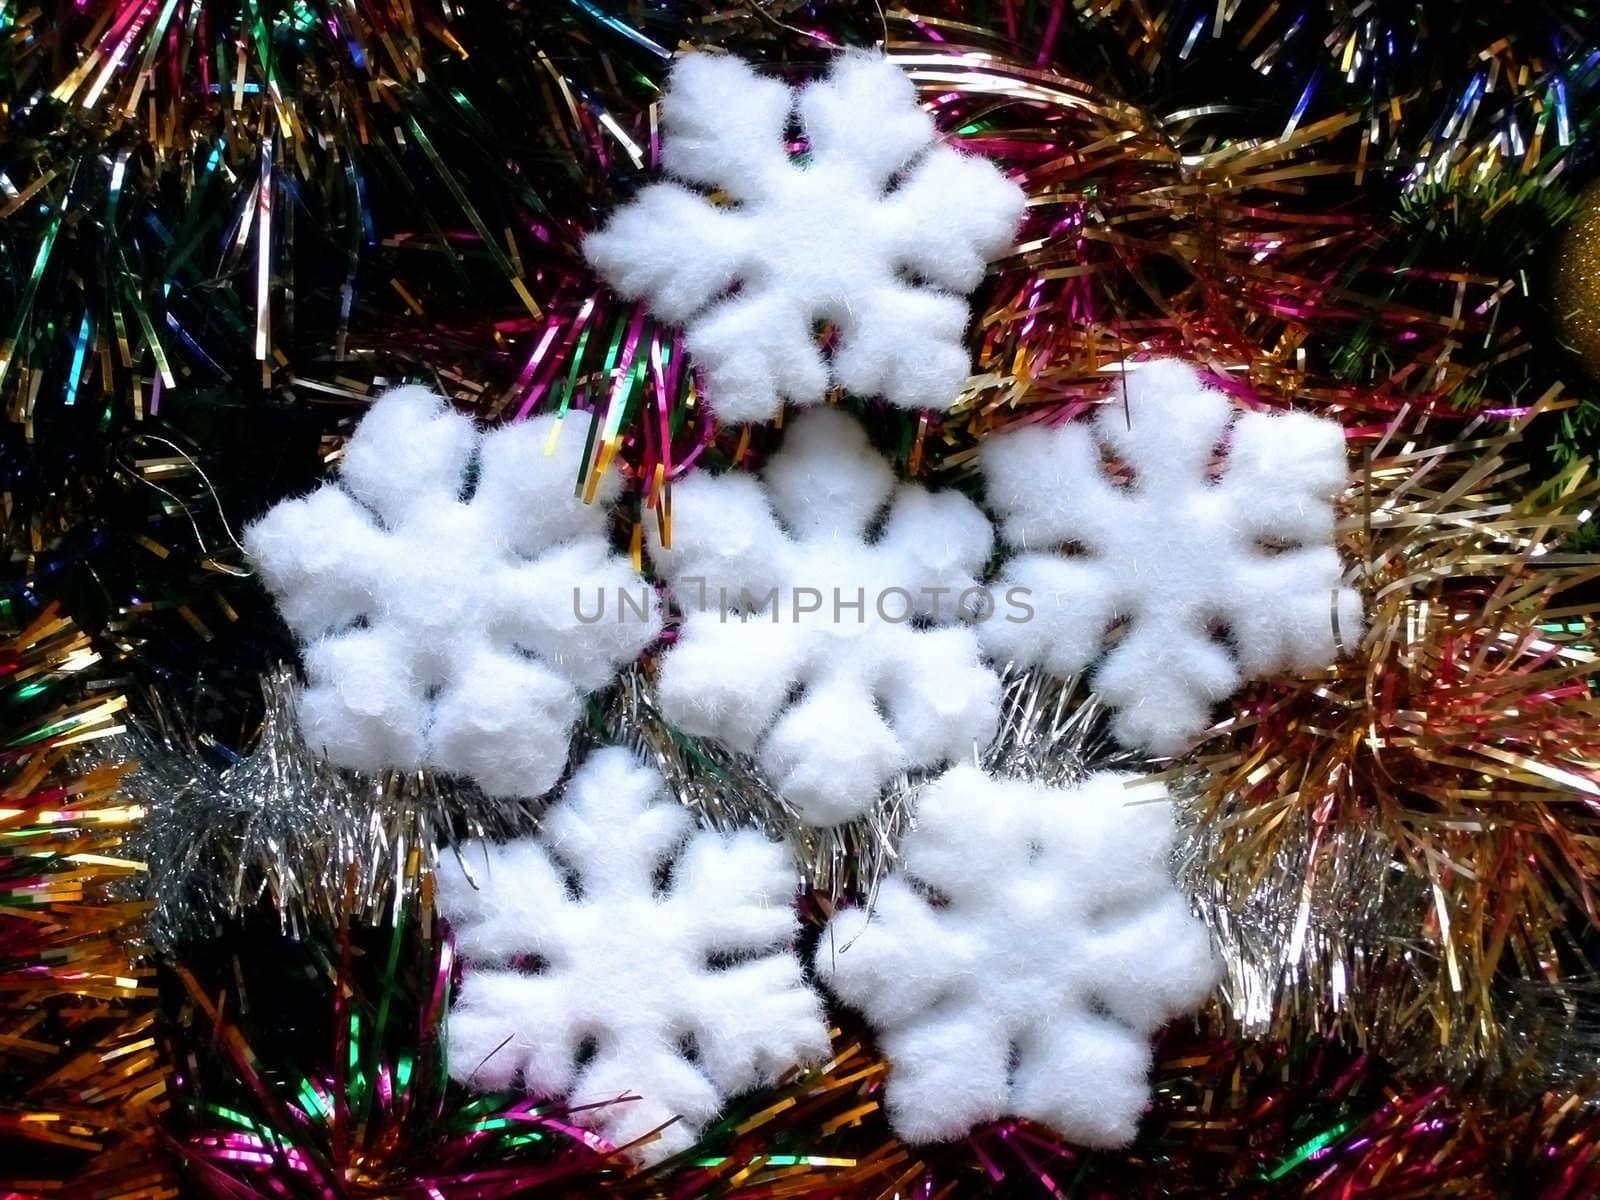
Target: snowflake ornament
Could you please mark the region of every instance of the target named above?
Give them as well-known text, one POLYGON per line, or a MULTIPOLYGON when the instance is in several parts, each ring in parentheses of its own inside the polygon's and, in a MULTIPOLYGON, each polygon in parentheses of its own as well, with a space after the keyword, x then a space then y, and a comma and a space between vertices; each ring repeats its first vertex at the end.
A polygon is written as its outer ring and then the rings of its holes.
POLYGON ((980 510, 964 496, 896 482, 853 418, 824 407, 798 416, 760 481, 745 474, 695 475, 675 486, 673 547, 652 546, 652 557, 685 611, 680 636, 659 667, 659 697, 664 716, 690 734, 720 739, 736 751, 754 754, 780 794, 810 823, 828 826, 864 813, 896 771, 968 757, 992 738, 998 718, 1000 680, 981 660, 977 636, 961 615, 988 594, 976 584, 992 544, 992 529, 980 510))
POLYGON ((902 871, 881 883, 873 910, 847 909, 834 916, 814 952, 817 974, 845 1003, 865 1013, 891 1066, 886 1093, 887 1113, 898 1136, 915 1144, 959 1137, 977 1125, 1011 1114, 1036 1121, 1085 1146, 1110 1147, 1129 1142, 1148 1099, 1149 1036, 1165 1022, 1202 1004, 1217 978, 1207 935, 1168 878, 1175 826, 1160 783, 1101 773, 1072 789, 991 777, 962 765, 933 782, 918 803, 915 826, 902 845, 902 871))
POLYGON ((676 63, 662 107, 662 158, 667 173, 684 182, 650 185, 585 242, 585 255, 603 277, 628 299, 645 298, 660 319, 687 327, 686 347, 704 372, 710 403, 725 422, 762 421, 776 417, 784 398, 801 405, 819 402, 831 383, 908 408, 948 408, 958 398, 970 364, 961 339, 969 315, 963 297, 980 282, 987 262, 1008 250, 1023 210, 1024 195, 991 164, 941 144, 905 73, 877 53, 853 52, 839 56, 828 76, 796 92, 734 58, 695 53, 676 63), (797 108, 809 150, 804 162, 793 161, 786 150, 786 128, 797 108), (830 363, 817 343, 816 328, 830 322, 840 335, 830 363), (685 185, 719 189, 722 204, 685 185))
POLYGON ((621 1147, 664 1127, 657 1139, 634 1149, 635 1158, 652 1163, 689 1147, 730 1096, 772 1082, 792 1067, 825 1058, 830 1044, 818 998, 804 982, 802 963, 789 946, 799 923, 792 905, 799 879, 781 847, 748 830, 728 835, 696 830, 687 811, 665 797, 661 778, 618 748, 591 755, 544 820, 541 836, 498 846, 471 845, 440 869, 439 900, 465 964, 463 989, 448 1018, 449 1069, 454 1079, 483 1090, 521 1089, 591 1107, 577 1115, 621 1147))
POLYGON ((586 441, 581 430, 556 431, 556 417, 542 417, 480 434, 472 422, 422 387, 405 387, 386 394, 364 416, 346 449, 337 482, 277 506, 245 532, 245 546, 291 628, 303 641, 307 686, 298 703, 307 743, 338 765, 366 771, 427 766, 473 778, 491 795, 538 796, 558 780, 582 696, 600 687, 660 634, 659 612, 627 621, 582 622, 574 589, 641 590, 641 580, 605 540, 606 506, 621 486, 613 472, 601 481, 594 505, 573 496, 586 441))
POLYGON ((1333 544, 1334 500, 1346 483, 1344 439, 1338 423, 1301 413, 1246 413, 1229 425, 1233 407, 1225 395, 1204 385, 1195 370, 1175 360, 1139 364, 1127 377, 1126 404, 1107 403, 1093 422, 1027 428, 986 442, 981 457, 991 504, 1003 519, 1003 537, 1015 551, 998 586, 1027 589, 1036 614, 1028 623, 988 622, 982 630, 986 648, 996 659, 1070 675, 1097 660, 1114 626, 1128 626, 1094 674, 1093 687, 1117 711, 1112 729, 1122 743, 1161 755, 1180 753, 1208 726, 1210 708, 1250 678, 1325 667, 1360 637, 1362 612, 1358 593, 1343 585, 1341 562, 1333 544), (1134 474, 1125 489, 1104 477, 1096 434, 1134 474), (1214 482, 1209 475, 1213 455, 1226 437, 1226 467, 1214 482))

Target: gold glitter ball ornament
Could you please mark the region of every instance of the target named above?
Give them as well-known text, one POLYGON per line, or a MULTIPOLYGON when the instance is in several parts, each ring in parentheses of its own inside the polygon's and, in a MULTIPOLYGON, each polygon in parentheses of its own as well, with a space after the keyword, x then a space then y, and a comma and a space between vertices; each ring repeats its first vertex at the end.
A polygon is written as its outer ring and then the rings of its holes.
POLYGON ((1560 245, 1554 270, 1553 289, 1556 316, 1562 340, 1576 352, 1586 372, 1593 378, 1600 379, 1600 180, 1581 193, 1576 209, 1560 245))

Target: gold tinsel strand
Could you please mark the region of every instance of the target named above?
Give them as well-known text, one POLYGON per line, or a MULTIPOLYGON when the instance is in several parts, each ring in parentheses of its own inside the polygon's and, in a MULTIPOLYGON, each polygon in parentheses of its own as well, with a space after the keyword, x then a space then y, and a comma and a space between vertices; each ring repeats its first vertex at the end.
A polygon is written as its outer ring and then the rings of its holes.
POLYGON ((1560 332, 1564 340, 1576 354, 1591 377, 1600 380, 1600 181, 1589 186, 1578 198, 1578 209, 1562 238, 1554 263, 1552 293, 1560 332))
POLYGON ((84 635, 52 608, 0 647, 0 673, 6 677, 0 701, 14 723, 0 761, 0 1043, 6 1068, 0 1098, 0 1189, 102 1200, 159 1200, 177 1195, 174 1178, 157 1145, 156 1121, 165 1104, 166 1078, 156 1049, 154 986, 137 937, 145 905, 133 897, 143 866, 125 850, 144 813, 122 790, 127 764, 85 762, 88 747, 121 733, 122 697, 80 687, 78 681, 99 659, 84 635))
POLYGON ((1564 553, 1561 540, 1589 517, 1597 486, 1584 462, 1530 492, 1519 489, 1527 470, 1511 457, 1536 411, 1508 424, 1481 418, 1441 445, 1428 421, 1402 412, 1387 426, 1353 438, 1358 462, 1341 534, 1361 573, 1369 623, 1358 647, 1325 674, 1258 684, 1236 700, 1234 716, 1172 777, 1192 801, 1195 847, 1191 872, 1227 957, 1229 1004, 1243 1030, 1272 1038, 1324 1025, 1413 1066, 1470 1074, 1487 1070, 1523 1083, 1592 1069, 1592 1051, 1550 1061, 1585 1002, 1570 976, 1584 970, 1570 922, 1595 920, 1594 879, 1600 875, 1600 703, 1593 694, 1595 621, 1578 588, 1600 576, 1600 557, 1564 553))

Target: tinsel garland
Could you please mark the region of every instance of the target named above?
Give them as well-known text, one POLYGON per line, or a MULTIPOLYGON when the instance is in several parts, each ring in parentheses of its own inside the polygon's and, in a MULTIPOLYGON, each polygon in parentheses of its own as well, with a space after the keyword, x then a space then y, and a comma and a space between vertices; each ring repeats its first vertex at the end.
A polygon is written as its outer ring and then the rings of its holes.
MULTIPOLYGON (((1596 1179, 1593 879, 1600 761, 1592 686, 1594 565, 1568 548, 1592 514, 1587 445, 1558 430, 1594 404, 1551 334, 1541 267, 1593 152, 1599 25, 1585 4, 1128 2, 854 3, 568 0, 476 5, 97 0, 0 13, 0 385, 10 614, 63 603, 94 641, 44 618, 13 647, 6 864, 5 1131, 60 1150, 22 1192, 66 1178, 104 1198, 171 1194, 151 1125, 167 1088, 166 1147, 206 1195, 829 1195, 897 1194, 1591 1196, 1596 1179), (1325 675, 1256 685, 1193 758, 1163 766, 1191 816, 1184 874, 1229 966, 1224 997, 1199 1028, 1169 1035, 1142 1139, 1125 1153, 1087 1155, 1009 1123, 924 1156, 892 1141, 876 1105, 886 1065, 848 1028, 827 1068, 745 1102, 685 1161, 633 1175, 526 1101, 469 1099, 443 1084, 439 1039, 449 953, 427 915, 428 864, 458 836, 534 825, 538 807, 492 814, 473 793, 427 776, 363 779, 327 770, 292 739, 284 641, 236 553, 237 523, 319 476, 367 398, 397 378, 424 378, 485 418, 590 409, 630 476, 642 521, 668 522, 672 479, 704 465, 758 465, 770 441, 760 430, 715 430, 675 334, 597 286, 576 249, 599 215, 656 172, 659 85, 680 46, 723 47, 801 78, 838 45, 877 42, 907 70, 948 137, 1005 165, 1031 197, 1023 240, 979 294, 970 392, 949 420, 864 409, 903 471, 965 483, 976 441, 1014 420, 1067 417, 1105 398, 1128 355, 1172 351, 1203 362, 1247 406, 1305 406, 1346 423, 1356 468, 1341 535, 1360 571, 1372 624, 1355 655, 1325 675), (114 691, 38 708, 97 653, 126 675, 143 732, 99 766, 65 749, 116 724, 114 691), (161 1061, 136 938, 165 949, 161 1061), (150 919, 121 887, 145 854, 155 867, 150 919), (271 951, 248 963, 225 948, 244 929, 271 951), (291 994, 297 1027, 268 1011, 291 994), (143 806, 158 812, 130 852, 143 806)), ((682 736, 659 719, 648 664, 595 706, 588 736, 635 744, 703 822, 756 824, 791 840, 813 887, 812 915, 870 892, 892 860, 919 780, 905 778, 867 820, 822 837, 798 827, 749 763, 682 736)), ((1121 764, 1083 682, 1010 677, 1006 720, 987 765, 1046 776, 1121 764)))
POLYGON ((146 934, 158 949, 177 955, 186 943, 216 936, 221 929, 263 909, 279 914, 282 931, 306 938, 351 922, 367 927, 395 920, 417 898, 441 851, 468 838, 508 836, 531 825, 540 806, 533 801, 490 801, 475 787, 423 771, 364 776, 334 768, 308 749, 297 727, 292 672, 282 666, 264 676, 265 712, 248 751, 220 770, 210 761, 190 720, 168 708, 142 723, 138 767, 125 779, 125 790, 151 814, 135 841, 150 870, 146 934))
POLYGON ((1586 588, 1600 573, 1600 557, 1563 553, 1562 541, 1586 520, 1600 486, 1583 463, 1534 490, 1520 489, 1526 469, 1509 460, 1534 412, 1509 425, 1483 418, 1440 437, 1409 411, 1361 435, 1362 467, 1347 498, 1343 537, 1363 570, 1369 626, 1359 648, 1327 673, 1260 684, 1236 700, 1234 715, 1174 774, 1176 787, 1193 795, 1195 882, 1228 958, 1230 1005, 1245 1029, 1280 1037, 1300 1023, 1338 1028, 1389 1055, 1464 1074, 1504 1073, 1516 1079, 1589 1074, 1597 1047, 1588 1040, 1552 1046, 1549 1032, 1588 1004, 1589 953, 1575 944, 1576 929, 1596 921, 1593 882, 1600 870, 1600 707, 1593 690, 1596 630, 1586 588))
POLYGON ((1396 1078, 1380 1060, 1315 1035, 1289 1046, 1221 1038, 1203 1029, 1173 1029, 1158 1048, 1153 1109, 1136 1144, 1121 1152, 1084 1152, 1025 1122, 1004 1122, 947 1146, 914 1150, 892 1139, 880 1106, 887 1066, 858 1029, 836 1028, 830 1061, 735 1105, 692 1150, 645 1172, 628 1168, 557 1109, 514 1096, 469 1097, 443 1083, 439 1020, 449 992, 451 965, 447 940, 408 911, 399 924, 354 933, 348 924, 304 942, 249 923, 230 926, 227 939, 196 943, 171 980, 181 1058, 174 1098, 175 1152, 190 1164, 193 1194, 227 1200, 258 1196, 493 1200, 512 1196, 801 1198, 1035 1194, 1059 1197, 1349 1196, 1579 1199, 1600 1185, 1590 1091, 1550 1094, 1510 1111, 1455 1098, 1443 1087, 1415 1087, 1396 1078), (239 940, 268 953, 239 954, 239 940))
POLYGON ((111 690, 96 692, 80 686, 99 660, 84 634, 53 609, 0 644, 0 706, 9 729, 0 754, 0 1194, 174 1197, 175 1175, 156 1151, 160 1115, 167 1102, 167 1079, 155 1047, 156 1006, 152 972, 136 938, 142 903, 132 882, 144 868, 127 850, 145 815, 121 787, 128 766, 109 760, 94 764, 94 746, 121 733, 125 700, 111 690))
POLYGON ((14 499, 5 516, 24 594, 66 595, 91 627, 138 651, 132 667, 164 689, 198 679, 222 740, 237 745, 258 705, 255 675, 286 653, 252 588, 236 583, 232 525, 285 491, 311 484, 349 416, 386 380, 421 375, 488 417, 573 408, 597 409, 655 521, 664 519, 672 478, 707 458, 742 458, 750 446, 738 430, 718 443, 674 335, 596 286, 576 248, 600 213, 654 173, 657 93, 673 48, 718 44, 803 71, 836 44, 886 38, 951 135, 1016 170, 1033 198, 1027 241, 988 287, 970 422, 906 421, 893 440, 910 471, 951 459, 999 419, 998 401, 1052 404, 1080 401, 1129 350, 1182 349, 1225 368, 1245 364, 1255 398, 1386 413, 1407 398, 1497 408, 1525 404, 1562 380, 1560 353, 1531 353, 1540 324, 1538 257, 1571 204, 1563 181, 1594 120, 1597 80, 1583 6, 1382 4, 1357 8, 1230 3, 1203 15, 1188 4, 932 4, 925 12, 854 4, 522 3, 443 7, 107 1, 8 13, 7 123, 0 138, 0 309, 6 312, 0 391, 13 424, 0 449, 14 499))

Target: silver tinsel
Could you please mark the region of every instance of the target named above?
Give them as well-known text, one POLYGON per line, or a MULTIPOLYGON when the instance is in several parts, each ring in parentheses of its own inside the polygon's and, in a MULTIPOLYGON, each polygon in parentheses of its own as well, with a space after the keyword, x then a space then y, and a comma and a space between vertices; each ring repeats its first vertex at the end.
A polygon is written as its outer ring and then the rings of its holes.
MULTIPOLYGON (((130 799, 149 810, 141 853, 149 864, 150 938, 161 951, 215 933, 226 920, 256 909, 271 911, 290 932, 316 934, 343 920, 383 923, 420 898, 437 857, 469 838, 505 839, 535 830, 549 798, 492 801, 473 786, 424 771, 366 775, 331 768, 305 747, 295 726, 293 674, 280 668, 264 680, 265 712, 256 745, 229 769, 214 770, 175 725, 145 730, 125 754, 139 764, 127 783, 130 799)), ((1595 981, 1566 978, 1509 981, 1496 1061, 1487 1061, 1469 1035, 1453 1046, 1419 1042, 1415 1030, 1434 1027, 1416 1009, 1423 983, 1442 969, 1431 947, 1402 938, 1433 899, 1376 827, 1319 829, 1301 813, 1305 827, 1276 841, 1292 861, 1264 864, 1247 881, 1216 872, 1218 830, 1187 819, 1178 851, 1179 879, 1211 933, 1225 970, 1217 1010, 1234 1033, 1281 1039, 1294 1027, 1364 1031, 1369 1047, 1418 1068, 1572 1080, 1591 1070, 1600 1036, 1595 981)), ((895 868, 900 841, 912 824, 918 794, 934 772, 902 774, 863 818, 826 830, 803 824, 748 757, 681 733, 660 715, 647 670, 635 668, 595 701, 571 751, 574 764, 599 744, 627 744, 661 772, 670 794, 705 826, 723 830, 756 827, 787 844, 824 912, 841 903, 872 903, 879 882, 895 868)), ((1192 764, 1153 762, 1117 746, 1107 733, 1106 710, 1081 681, 1013 670, 1004 674, 1000 732, 974 760, 988 772, 1067 784, 1095 771, 1158 772, 1175 796, 1181 820, 1195 775, 1192 764)))
POLYGON ((149 811, 141 853, 149 865, 150 937, 159 949, 169 950, 184 940, 213 934, 224 920, 258 909, 271 909, 290 932, 326 929, 344 919, 373 924, 390 920, 413 899, 441 848, 471 837, 505 837, 530 826, 540 802, 491 801, 474 787, 424 771, 365 775, 333 768, 306 747, 296 727, 292 672, 282 667, 264 678, 265 711, 255 746, 235 764, 219 772, 171 725, 145 730, 133 753, 140 765, 127 783, 131 796, 149 811))
MULTIPOLYGON (((774 790, 752 758, 679 732, 659 713, 646 672, 636 669, 626 675, 599 720, 601 739, 629 745, 662 774, 672 795, 708 827, 723 829, 754 827, 787 844, 800 866, 805 884, 832 903, 871 900, 881 879, 893 869, 900 840, 910 825, 918 792, 937 772, 902 773, 865 816, 826 830, 806 825, 774 790)), ((1059 680, 1035 671, 1007 671, 1003 677, 1001 719, 996 737, 974 760, 987 771, 1056 783, 1070 782, 1095 771, 1136 769, 1139 757, 1118 747, 1107 735, 1104 706, 1086 692, 1079 677, 1059 680)))

